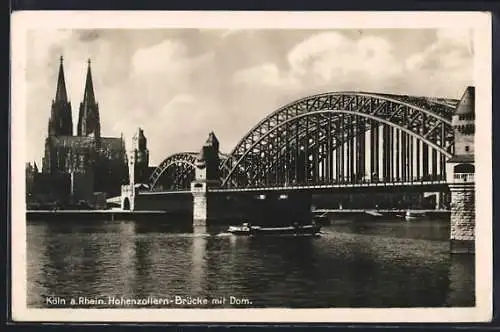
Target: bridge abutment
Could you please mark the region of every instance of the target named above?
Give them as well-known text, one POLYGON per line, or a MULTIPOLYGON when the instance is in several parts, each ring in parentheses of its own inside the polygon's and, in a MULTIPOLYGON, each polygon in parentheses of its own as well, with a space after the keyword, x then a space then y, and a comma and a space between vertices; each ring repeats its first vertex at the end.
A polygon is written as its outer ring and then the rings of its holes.
POLYGON ((221 217, 217 214, 218 209, 216 205, 216 196, 212 193, 208 192, 209 184, 203 181, 194 181, 191 185, 191 190, 193 197, 193 227, 205 227, 214 222, 221 217))
POLYGON ((193 194, 193 226, 197 227, 198 226, 206 226, 208 221, 208 208, 207 210, 208 202, 208 192, 201 192, 192 190, 193 194))
POLYGON ((451 198, 450 232, 450 249, 452 253, 475 253, 475 187, 474 183, 450 184, 451 198))
POLYGON ((447 161, 447 181, 449 185, 451 196, 450 237, 450 247, 451 253, 475 253, 475 213, 475 177, 474 154, 475 112, 475 95, 474 88, 470 87, 466 90, 452 118, 452 123, 454 131, 455 149, 455 154, 451 159, 447 161))

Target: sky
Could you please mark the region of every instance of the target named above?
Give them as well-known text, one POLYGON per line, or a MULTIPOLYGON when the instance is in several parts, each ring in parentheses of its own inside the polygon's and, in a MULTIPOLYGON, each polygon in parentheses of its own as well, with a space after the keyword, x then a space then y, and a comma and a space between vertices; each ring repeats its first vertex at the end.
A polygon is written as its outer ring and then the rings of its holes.
POLYGON ((122 29, 80 30, 39 30, 29 31, 25 76, 27 85, 27 161, 35 161, 40 167, 43 154, 51 103, 55 95, 60 55, 64 57, 66 85, 72 106, 75 132, 79 105, 83 97, 87 60, 91 59, 95 93, 99 106, 101 122, 101 135, 105 137, 119 137, 122 132, 128 149, 133 134, 140 126, 144 131, 150 153, 150 164, 156 165, 172 153, 187 151, 199 151, 211 130, 219 137, 221 151, 229 153, 243 136, 259 121, 278 108, 302 97, 324 92, 349 90, 453 98, 459 99, 467 86, 473 85, 473 46, 470 31, 458 29, 437 30, 433 29, 303 30, 218 30, 196 29, 127 30, 122 29))

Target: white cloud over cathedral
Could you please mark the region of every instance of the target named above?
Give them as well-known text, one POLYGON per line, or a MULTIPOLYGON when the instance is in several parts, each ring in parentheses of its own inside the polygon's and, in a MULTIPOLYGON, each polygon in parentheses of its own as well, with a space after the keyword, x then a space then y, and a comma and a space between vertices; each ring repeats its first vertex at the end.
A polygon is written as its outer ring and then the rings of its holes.
POLYGON ((199 150, 209 131, 214 130, 220 141, 222 151, 229 152, 246 132, 261 119, 282 105, 304 96, 327 91, 353 90, 460 98, 466 86, 473 84, 473 44, 468 30, 337 30, 327 31, 305 30, 184 30, 38 30, 29 32, 26 74, 27 85, 28 145, 27 157, 39 163, 43 152, 43 140, 46 136, 51 102, 55 94, 59 57, 63 54, 67 88, 73 111, 74 124, 83 94, 87 59, 91 57, 95 92, 100 111, 102 135, 119 137, 121 132, 129 139, 138 126, 143 128, 148 141, 152 163, 157 164, 171 153, 199 150))

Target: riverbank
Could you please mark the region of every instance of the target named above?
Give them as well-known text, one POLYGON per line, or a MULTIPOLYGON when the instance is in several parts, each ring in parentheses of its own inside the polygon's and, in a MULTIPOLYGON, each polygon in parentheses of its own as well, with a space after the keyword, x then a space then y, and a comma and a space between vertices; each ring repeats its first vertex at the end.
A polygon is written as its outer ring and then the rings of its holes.
MULTIPOLYGON (((399 221, 404 220, 406 214, 408 210, 398 209, 377 209, 379 210, 371 209, 316 209, 313 213, 316 221, 326 225, 335 223, 339 220, 343 221, 347 220, 364 221, 399 221)), ((450 216, 450 210, 435 210, 415 209, 410 211, 421 217, 425 216, 425 219, 434 220, 438 219, 443 220, 449 220, 450 216)))
POLYGON ((57 220, 62 219, 66 220, 70 219, 73 220, 75 219, 79 220, 83 219, 88 220, 133 220, 142 219, 163 218, 169 216, 179 217, 177 214, 170 213, 167 211, 138 211, 116 210, 27 210, 26 215, 28 221, 45 220, 57 220))
MULTIPOLYGON (((107 209, 105 210, 27 210, 26 215, 28 221, 43 220, 60 220, 58 219, 73 220, 136 220, 140 219, 155 220, 168 217, 187 217, 192 218, 191 214, 184 212, 175 212, 159 210, 139 210, 133 211, 114 209, 107 209)), ((399 218, 405 214, 407 210, 381 210, 359 209, 317 209, 312 213, 316 216, 322 216, 329 219, 339 217, 353 217, 361 219, 399 218)), ((418 213, 422 213, 431 219, 438 218, 449 218, 450 211, 446 210, 411 210, 418 213)))

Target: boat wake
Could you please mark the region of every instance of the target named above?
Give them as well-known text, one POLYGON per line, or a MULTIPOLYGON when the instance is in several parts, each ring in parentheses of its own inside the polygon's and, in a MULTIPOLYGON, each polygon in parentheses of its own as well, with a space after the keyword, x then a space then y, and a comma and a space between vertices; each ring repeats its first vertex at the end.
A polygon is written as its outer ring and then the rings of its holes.
POLYGON ((223 232, 218 234, 217 233, 216 237, 227 237, 232 236, 232 234, 228 232, 223 232))

